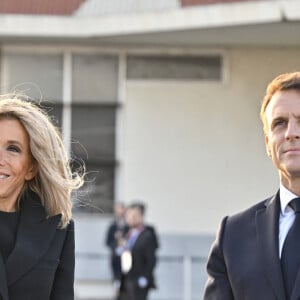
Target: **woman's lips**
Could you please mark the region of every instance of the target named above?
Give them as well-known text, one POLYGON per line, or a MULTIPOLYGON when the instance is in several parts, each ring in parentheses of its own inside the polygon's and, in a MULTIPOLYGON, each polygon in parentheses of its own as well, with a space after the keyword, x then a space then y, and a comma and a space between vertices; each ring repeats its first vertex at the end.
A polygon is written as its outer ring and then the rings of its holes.
POLYGON ((5 179, 9 177, 9 175, 5 174, 1 174, 0 172, 0 180, 3 179, 5 179))

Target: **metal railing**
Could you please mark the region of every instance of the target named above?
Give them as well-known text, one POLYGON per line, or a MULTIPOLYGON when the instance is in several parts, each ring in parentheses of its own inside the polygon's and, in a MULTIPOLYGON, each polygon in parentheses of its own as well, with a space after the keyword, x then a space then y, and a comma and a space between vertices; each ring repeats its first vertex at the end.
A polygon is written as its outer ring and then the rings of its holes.
MULTIPOLYGON (((187 255, 174 255, 158 254, 158 262, 156 272, 159 277, 159 269, 167 268, 167 264, 174 264, 178 263, 181 267, 182 271, 182 284, 181 291, 175 299, 182 300, 191 300, 202 299, 202 295, 204 285, 205 271, 205 266, 207 258, 203 256, 187 255), (203 288, 199 288, 199 293, 193 293, 193 281, 194 277, 199 278, 199 287, 201 286, 203 288), (202 274, 193 274, 193 265, 202 266, 202 270, 198 271, 202 274)), ((105 264, 109 265, 109 261, 110 257, 108 253, 99 253, 92 252, 88 253, 76 253, 77 262, 81 261, 81 263, 93 261, 96 264, 101 265, 105 264)), ((109 270, 103 274, 99 275, 95 274, 95 279, 105 281, 110 280, 110 274, 109 270)), ((151 297, 151 299, 170 299, 175 300, 173 296, 169 297, 165 293, 161 296, 158 290, 157 296, 151 297)), ((82 279, 86 276, 83 274, 77 274, 77 278, 78 277, 82 279)), ((165 279, 163 278, 158 278, 158 282, 159 282, 165 279)))

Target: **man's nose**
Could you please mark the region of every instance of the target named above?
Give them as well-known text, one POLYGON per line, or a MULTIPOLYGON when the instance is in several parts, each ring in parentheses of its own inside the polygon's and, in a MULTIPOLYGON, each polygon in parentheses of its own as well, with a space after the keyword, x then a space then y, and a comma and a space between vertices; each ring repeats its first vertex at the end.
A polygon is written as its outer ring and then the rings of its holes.
POLYGON ((290 120, 288 123, 287 129, 286 132, 286 138, 289 139, 299 139, 300 137, 300 122, 295 120, 290 120))

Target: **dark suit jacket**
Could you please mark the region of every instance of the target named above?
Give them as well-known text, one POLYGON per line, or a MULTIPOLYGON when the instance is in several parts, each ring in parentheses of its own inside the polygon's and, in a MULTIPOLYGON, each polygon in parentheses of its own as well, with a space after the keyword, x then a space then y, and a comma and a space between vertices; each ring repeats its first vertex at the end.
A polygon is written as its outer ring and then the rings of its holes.
MULTIPOLYGON (((128 279, 132 280, 137 283, 139 277, 145 277, 148 281, 148 288, 154 288, 155 284, 153 272, 156 262, 156 256, 155 252, 158 246, 157 237, 154 228, 150 226, 146 226, 144 230, 140 234, 137 239, 131 251, 132 253, 132 268, 122 279, 128 278, 128 279)), ((123 285, 121 285, 122 290, 123 285)))
MULTIPOLYGON (((244 300, 283 300, 287 299, 285 293, 279 256, 278 236, 279 226, 280 200, 278 194, 258 204, 243 212, 230 217, 226 217, 222 222, 219 232, 210 254, 207 266, 209 277, 206 287, 204 298, 206 300, 229 300, 233 299, 244 300)), ((296 280, 293 292, 291 296, 291 300, 300 299, 300 271, 296 280)))
POLYGON ((115 250, 118 245, 117 242, 115 235, 117 231, 120 231, 123 238, 124 238, 129 229, 128 227, 129 226, 125 224, 123 225, 125 226, 120 229, 117 224, 116 221, 113 221, 110 225, 107 231, 106 238, 106 244, 111 250, 114 253, 115 250))
POLYGON ((109 227, 106 236, 106 245, 110 248, 111 252, 111 266, 113 274, 114 280, 120 280, 121 274, 121 265, 120 256, 115 253, 115 251, 118 246, 118 239, 116 238, 116 234, 119 230, 120 236, 120 238, 125 238, 125 236, 129 229, 127 225, 126 224, 121 228, 119 228, 116 221, 113 221, 109 227))
POLYGON ((74 278, 74 225, 72 221, 66 229, 57 229, 61 216, 58 215, 47 219, 45 211, 38 198, 33 192, 24 196, 21 200, 20 214, 15 246, 5 264, 0 253, 0 299, 5 300, 74 300, 73 286, 74 278))

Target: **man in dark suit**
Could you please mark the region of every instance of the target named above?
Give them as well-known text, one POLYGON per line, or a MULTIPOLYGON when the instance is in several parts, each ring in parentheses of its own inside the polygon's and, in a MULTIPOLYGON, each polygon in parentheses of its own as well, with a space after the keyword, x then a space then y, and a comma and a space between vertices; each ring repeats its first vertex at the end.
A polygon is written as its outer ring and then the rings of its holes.
POLYGON ((128 233, 122 249, 121 261, 123 274, 121 284, 121 300, 146 300, 150 288, 154 288, 155 286, 153 272, 156 262, 156 257, 155 252, 158 247, 157 237, 154 228, 151 226, 145 225, 144 220, 145 206, 140 203, 131 204, 127 209, 126 216, 127 224, 129 225, 130 229, 128 233))
POLYGON ((261 117, 263 122, 267 152, 279 172, 280 182, 280 189, 275 195, 238 214, 223 219, 216 239, 211 250, 207 266, 209 278, 207 282, 204 296, 204 300, 271 300, 300 299, 300 237, 300 139, 300 72, 279 75, 268 86, 261 108, 261 117))

